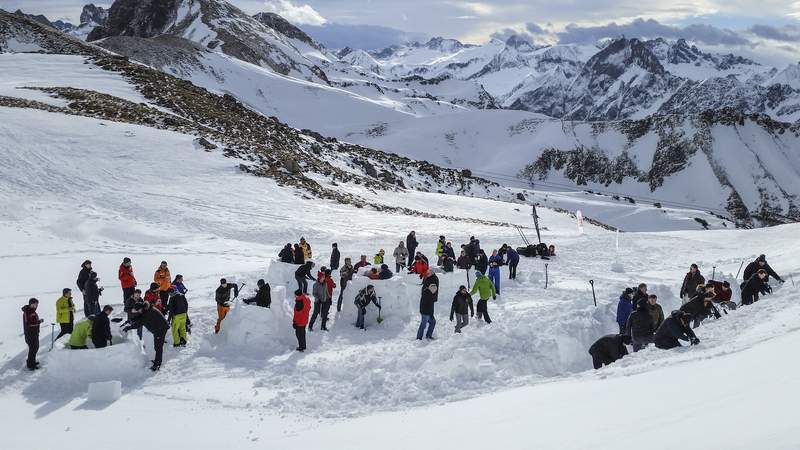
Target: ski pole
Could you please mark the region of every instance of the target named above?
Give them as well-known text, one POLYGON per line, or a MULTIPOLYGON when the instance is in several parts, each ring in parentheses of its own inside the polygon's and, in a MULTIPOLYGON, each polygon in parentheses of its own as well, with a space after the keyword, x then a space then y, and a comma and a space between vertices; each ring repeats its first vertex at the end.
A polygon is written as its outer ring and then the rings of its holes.
POLYGON ((51 323, 51 345, 48 351, 52 351, 54 347, 54 331, 55 323, 51 323))
POLYGON ((377 321, 379 324, 382 323, 383 320, 381 315, 382 307, 382 297, 378 297, 378 306, 379 304, 378 310, 378 314, 377 321))
POLYGON ((715 272, 716 266, 713 266, 712 275, 711 280, 714 280, 715 278, 715 272))
POLYGON ((470 269, 468 267, 466 270, 467 281, 468 285, 468 289, 471 289, 470 282, 470 278, 469 273, 470 269))
POLYGON ((736 278, 737 280, 740 273, 744 263, 744 260, 741 261, 743 262, 741 262, 739 270, 737 272, 736 278))
POLYGON ((593 280, 589 280, 589 282, 591 286, 592 293, 594 302, 594 306, 597 307, 596 295, 595 292, 594 286, 594 282, 593 280))
POLYGON ((547 289, 549 280, 548 273, 548 265, 549 264, 545 263, 545 274, 546 276, 545 289, 547 289))

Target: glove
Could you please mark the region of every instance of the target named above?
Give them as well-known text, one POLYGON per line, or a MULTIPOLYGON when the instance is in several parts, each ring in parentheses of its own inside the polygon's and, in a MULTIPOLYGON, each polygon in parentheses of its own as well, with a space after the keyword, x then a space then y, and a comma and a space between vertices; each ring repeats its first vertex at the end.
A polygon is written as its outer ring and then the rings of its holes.
POLYGON ((39 324, 43 323, 44 321, 44 319, 39 319, 39 324))
POLYGON ((496 300, 496 296, 493 296, 492 299, 495 300, 496 300))
POLYGON ((690 342, 691 342, 691 345, 697 345, 701 342, 700 341, 699 339, 695 337, 696 338, 692 338, 690 342))
POLYGON ((785 283, 785 280, 781 279, 778 279, 778 282, 782 284, 785 283))

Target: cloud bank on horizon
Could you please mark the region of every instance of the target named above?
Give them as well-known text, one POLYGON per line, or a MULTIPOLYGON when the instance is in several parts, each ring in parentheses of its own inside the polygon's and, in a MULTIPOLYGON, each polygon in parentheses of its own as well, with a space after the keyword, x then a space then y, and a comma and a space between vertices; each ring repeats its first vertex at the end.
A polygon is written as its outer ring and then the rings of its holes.
MULTIPOLYGON (((800 1, 774 0, 656 0, 645 2, 638 0, 499 0, 466 1, 454 0, 227 0, 250 13, 265 11, 274 12, 301 27, 306 27, 312 35, 330 47, 337 48, 345 45, 370 49, 425 36, 453 37, 468 43, 482 43, 491 38, 500 38, 515 34, 540 44, 570 43, 577 44, 590 44, 602 39, 622 36, 648 38, 686 39, 716 51, 733 51, 766 63, 783 63, 800 61, 800 51, 796 45, 800 40, 800 1), (380 30, 387 35, 381 39, 380 30)), ((0 8, 11 10, 20 8, 29 13, 42 13, 53 19, 76 19, 85 0, 0 0, 0 8)))

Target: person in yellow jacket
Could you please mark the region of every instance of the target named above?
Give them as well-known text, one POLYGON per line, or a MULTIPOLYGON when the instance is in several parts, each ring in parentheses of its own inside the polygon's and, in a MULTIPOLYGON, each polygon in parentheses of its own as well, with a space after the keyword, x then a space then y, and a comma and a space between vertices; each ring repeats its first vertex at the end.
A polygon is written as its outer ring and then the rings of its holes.
POLYGON ((446 241, 445 236, 441 235, 443 236, 439 236, 439 240, 437 241, 437 245, 435 253, 437 257, 437 265, 442 267, 443 263, 443 256, 445 255, 445 251, 446 241))
POLYGON ((88 349, 87 344, 87 340, 90 338, 94 316, 90 316, 90 317, 79 321, 75 324, 68 343, 71 349, 88 349))
POLYGON ((56 302, 56 320, 60 327, 60 332, 55 339, 56 340, 65 335, 73 332, 75 306, 72 300, 72 291, 69 287, 62 290, 62 295, 56 302))
POLYGON ((162 261, 159 267, 154 274, 154 282, 158 284, 159 296, 163 310, 162 312, 167 310, 169 295, 169 291, 172 284, 172 278, 166 261, 162 261))
POLYGON ((374 264, 376 265, 380 265, 384 263, 384 259, 385 251, 384 249, 380 249, 378 253, 374 256, 374 264))
POLYGON ((470 294, 473 295, 477 292, 479 293, 480 299, 477 303, 476 307, 477 313, 477 318, 479 321, 482 317, 488 325, 491 321, 488 312, 488 298, 496 299, 496 292, 495 287, 491 280, 480 271, 476 271, 476 280, 470 294))
POLYGON ((306 241, 304 237, 301 237, 300 242, 299 244, 301 248, 304 255, 304 260, 308 260, 312 258, 312 252, 310 244, 306 241))

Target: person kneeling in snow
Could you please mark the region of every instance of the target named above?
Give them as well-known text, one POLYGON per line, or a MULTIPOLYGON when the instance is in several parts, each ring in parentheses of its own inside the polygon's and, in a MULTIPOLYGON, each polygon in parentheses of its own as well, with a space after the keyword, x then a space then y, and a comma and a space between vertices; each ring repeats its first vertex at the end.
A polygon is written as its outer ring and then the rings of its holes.
POLYGON ((710 281, 714 287, 714 296, 713 301, 721 305, 725 308, 732 310, 736 309, 736 302, 731 301, 732 297, 732 291, 730 285, 728 281, 710 281))
POLYGON ((131 324, 123 328, 123 333, 142 326, 154 335, 154 342, 155 358, 152 362, 151 371, 158 371, 162 363, 163 349, 166 334, 170 327, 167 321, 161 313, 147 302, 142 302, 134 305, 132 309, 133 320, 131 324))
POLYGON ((262 279, 258 279, 257 284, 258 288, 255 296, 242 301, 247 304, 255 304, 261 307, 270 308, 271 304, 271 296, 270 285, 262 279))
POLYGON ((624 335, 617 335, 611 334, 599 338, 589 349, 589 353, 592 357, 594 369, 599 369, 605 365, 609 365, 628 354, 626 345, 631 343, 630 336, 624 335))
POLYGON ((489 298, 496 299, 495 285, 484 274, 479 271, 476 271, 476 280, 470 293, 474 295, 478 291, 480 299, 477 303, 477 317, 479 321, 482 317, 487 324, 492 323, 488 313, 488 302, 489 298))
POLYGON ((306 327, 309 321, 309 315, 311 308, 311 300, 304 294, 302 290, 299 289, 295 291, 295 306, 293 316, 293 325, 298 343, 297 351, 302 352, 306 351, 306 327))
POLYGON ((366 312, 366 307, 372 302, 378 309, 382 308, 380 303, 378 301, 373 285, 369 285, 359 291, 355 298, 354 303, 357 309, 357 318, 355 326, 360 329, 365 330, 364 320, 366 312))
POLYGON ((681 346, 679 340, 690 342, 691 345, 696 345, 700 342, 690 327, 689 322, 691 319, 691 315, 675 309, 671 314, 662 324, 655 333, 654 340, 655 346, 660 349, 670 349, 681 346))
POLYGON ((69 347, 72 349, 88 349, 87 345, 87 341, 91 336, 92 327, 95 316, 91 314, 90 316, 77 322, 74 326, 73 331, 68 342, 69 347))
POLYGON ((455 333, 461 333, 461 329, 469 324, 469 317, 474 316, 473 304, 473 300, 466 287, 466 286, 461 285, 453 300, 450 313, 450 321, 452 322, 455 315, 456 319, 455 333))

